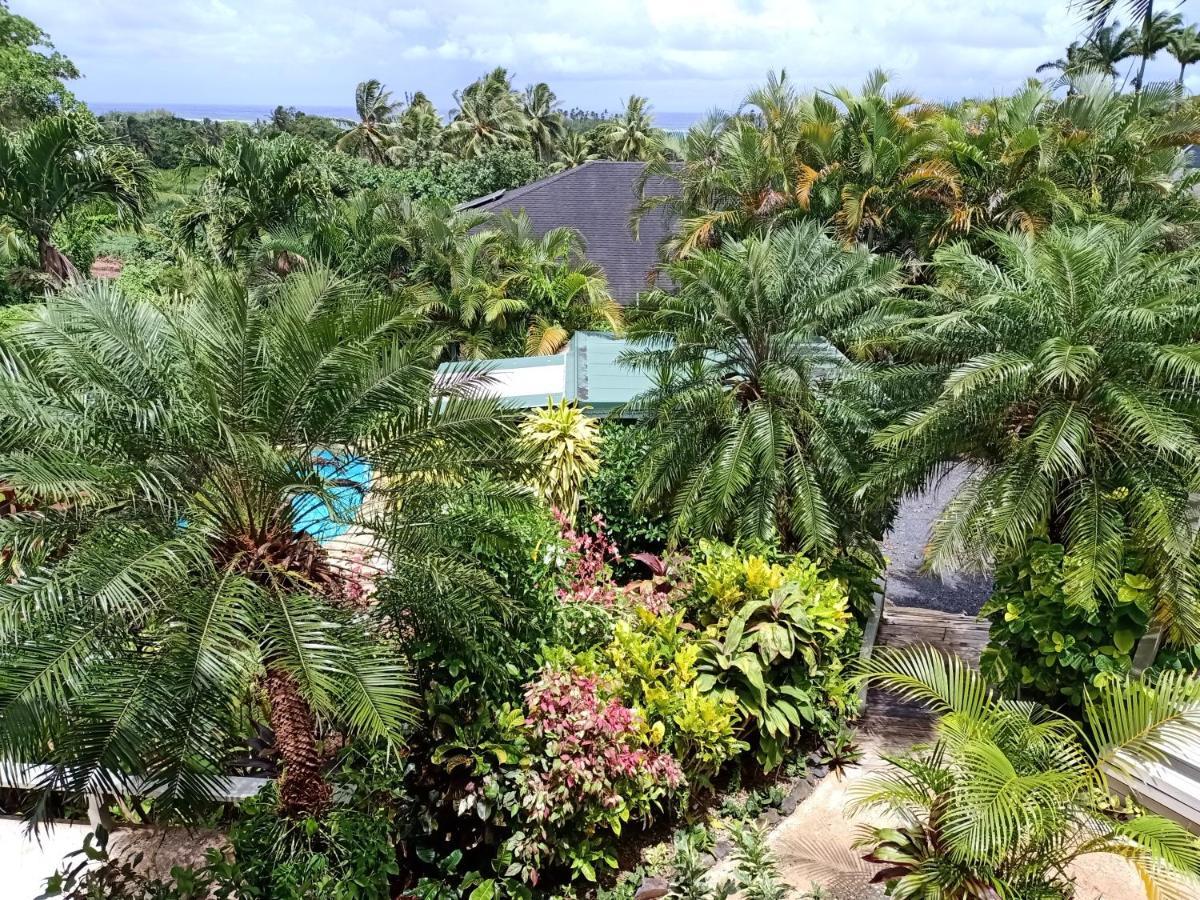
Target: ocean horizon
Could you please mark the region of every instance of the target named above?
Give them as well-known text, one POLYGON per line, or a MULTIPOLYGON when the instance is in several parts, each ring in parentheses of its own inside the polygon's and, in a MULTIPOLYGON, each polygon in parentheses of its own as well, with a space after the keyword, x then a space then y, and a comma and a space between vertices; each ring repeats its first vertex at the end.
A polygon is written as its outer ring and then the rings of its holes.
MULTIPOLYGON (((291 104, 260 105, 250 104, 205 104, 183 103, 87 102, 88 107, 98 115, 112 112, 139 113, 164 110, 180 118, 198 120, 232 121, 250 123, 269 119, 277 106, 291 104)), ((657 126, 668 131, 685 131, 702 118, 704 113, 653 111, 652 115, 657 126)), ((308 114, 340 119, 355 119, 354 107, 344 106, 311 105, 294 104, 295 109, 308 114)))

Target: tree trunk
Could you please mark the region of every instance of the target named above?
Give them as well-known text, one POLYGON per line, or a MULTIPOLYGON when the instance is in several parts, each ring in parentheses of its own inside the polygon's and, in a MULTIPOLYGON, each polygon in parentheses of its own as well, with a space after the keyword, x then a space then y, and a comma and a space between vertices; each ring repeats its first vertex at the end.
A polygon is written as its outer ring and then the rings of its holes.
POLYGON ((1147 3, 1142 28, 1142 53, 1138 76, 1135 85, 1135 93, 1140 94, 1143 86, 1145 71, 1149 55, 1149 40, 1150 30, 1153 19, 1153 0, 1147 3))
POLYGON ((1184 78, 1185 70, 1187 63, 1181 63, 1179 76, 1178 81, 1178 85, 1182 90, 1184 83, 1184 78))
POLYGON ((55 289, 61 288, 66 284, 80 279, 80 273, 71 260, 56 247, 48 237, 39 235, 37 239, 40 267, 42 272, 46 274, 55 289))
POLYGON ((275 736, 275 744, 283 766, 278 785, 281 812, 290 816, 321 816, 330 806, 332 788, 324 776, 322 761, 317 749, 315 719, 311 709, 300 693, 295 679, 289 674, 277 669, 268 669, 266 686, 270 707, 270 723, 275 736))

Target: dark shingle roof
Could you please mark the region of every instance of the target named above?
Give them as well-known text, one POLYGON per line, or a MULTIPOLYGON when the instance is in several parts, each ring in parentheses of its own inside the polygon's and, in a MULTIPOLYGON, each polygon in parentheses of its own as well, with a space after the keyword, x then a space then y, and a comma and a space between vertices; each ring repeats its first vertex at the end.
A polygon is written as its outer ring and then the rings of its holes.
MULTIPOLYGON (((629 222, 637 201, 636 183, 645 165, 638 162, 592 161, 527 185, 468 201, 460 207, 495 212, 525 210, 536 233, 540 235, 555 227, 567 226, 579 232, 585 242, 587 257, 604 270, 612 296, 622 304, 632 304, 638 292, 647 289, 649 275, 659 264, 658 246, 671 231, 673 223, 668 211, 658 208, 641 219, 638 239, 634 239, 629 222)), ((653 176, 646 185, 647 195, 659 195, 677 192, 679 184, 673 179, 653 176)))

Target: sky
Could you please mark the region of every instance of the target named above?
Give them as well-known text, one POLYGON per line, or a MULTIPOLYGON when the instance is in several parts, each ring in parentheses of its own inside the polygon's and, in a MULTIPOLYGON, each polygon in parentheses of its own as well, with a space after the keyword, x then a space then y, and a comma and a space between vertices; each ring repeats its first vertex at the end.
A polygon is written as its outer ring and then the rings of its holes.
MULTIPOLYGON (((190 103, 350 106, 357 81, 378 77, 398 96, 421 88, 444 110, 453 106, 452 91, 498 64, 510 68, 517 86, 546 80, 566 107, 615 110, 631 92, 647 95, 657 111, 695 112, 732 107, 771 70, 783 68, 800 87, 858 84, 872 67, 887 69, 896 84, 938 100, 990 95, 1017 87, 1040 63, 1059 57, 1081 28, 1079 13, 1065 0, 560 0, 163 0, 11 0, 11 9, 36 21, 85 76, 72 89, 87 102, 190 103)), ((1150 64, 1156 77, 1175 78, 1175 63, 1165 54, 1150 64)), ((1200 16, 1200 4, 1185 4, 1184 17, 1200 16)), ((1188 75, 1191 88, 1200 87, 1199 71, 1188 75)))

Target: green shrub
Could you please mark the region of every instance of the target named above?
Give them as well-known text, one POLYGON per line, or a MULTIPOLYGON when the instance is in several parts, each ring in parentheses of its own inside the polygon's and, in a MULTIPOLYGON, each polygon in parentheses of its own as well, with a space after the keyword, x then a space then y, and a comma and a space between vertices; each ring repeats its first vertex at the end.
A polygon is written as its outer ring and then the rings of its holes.
POLYGON ((643 713, 625 704, 613 690, 616 686, 576 668, 548 665, 525 689, 523 718, 509 719, 504 730, 524 748, 518 757, 515 753, 462 802, 499 807, 511 832, 497 860, 497 870, 506 877, 518 877, 535 886, 552 875, 567 880, 597 881, 602 872, 616 870, 615 840, 631 822, 646 822, 672 808, 676 792, 684 786, 684 776, 676 760, 660 746, 661 732, 651 727, 643 713))
POLYGON ((346 191, 392 188, 415 199, 433 197, 452 203, 458 203, 501 190, 515 188, 544 177, 546 169, 531 152, 524 150, 493 150, 476 158, 460 160, 449 159, 411 168, 396 168, 374 164, 363 159, 345 154, 329 153, 329 159, 346 191))
POLYGON ((735 698, 744 721, 743 734, 755 744, 757 759, 765 769, 775 769, 783 762, 787 748, 809 733, 833 734, 850 709, 854 698, 842 675, 842 647, 851 626, 846 587, 841 581, 823 576, 815 564, 798 556, 786 567, 753 554, 743 555, 709 544, 704 549, 705 560, 694 566, 695 593, 710 617, 717 616, 697 663, 701 691, 720 690, 735 698))
POLYGON ((335 806, 322 818, 291 819, 278 815, 274 784, 243 805, 238 819, 228 833, 238 869, 238 896, 243 900, 311 900, 316 897, 345 900, 386 900, 391 896, 390 879, 399 873, 393 837, 387 819, 359 806, 335 806))
POLYGON ((587 482, 584 491, 582 521, 587 521, 598 514, 603 518, 612 538, 621 549, 623 556, 617 567, 621 575, 637 574, 637 564, 629 558, 631 554, 641 552, 661 552, 667 539, 670 523, 667 515, 639 507, 634 501, 640 468, 650 447, 651 433, 639 424, 628 424, 615 420, 607 420, 601 424, 600 467, 587 482))
POLYGON ((1123 582, 1114 599, 1101 598, 1091 607, 1068 602, 1064 586, 1073 563, 1061 545, 1038 539, 1032 542, 1023 557, 997 570, 994 594, 981 612, 991 620, 990 642, 981 659, 981 669, 991 681, 1011 693, 1050 702, 1064 702, 1078 709, 1087 697, 1095 698, 1104 687, 1122 679, 1131 671, 1133 654, 1139 639, 1145 633, 1154 601, 1151 579, 1138 573, 1137 559, 1127 556, 1123 582))
POLYGON ((630 619, 616 621, 609 644, 584 658, 584 668, 612 685, 624 703, 640 711, 650 728, 654 743, 669 749, 691 784, 708 786, 723 764, 749 747, 738 738, 736 703, 730 695, 699 688, 696 664, 700 654, 701 642, 695 632, 684 627, 683 612, 658 615, 638 608, 630 619))

